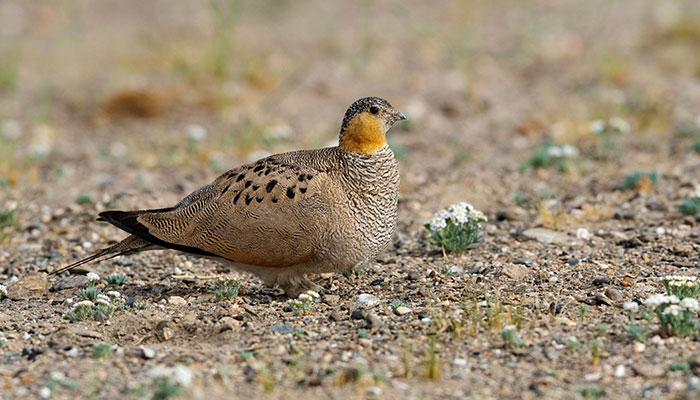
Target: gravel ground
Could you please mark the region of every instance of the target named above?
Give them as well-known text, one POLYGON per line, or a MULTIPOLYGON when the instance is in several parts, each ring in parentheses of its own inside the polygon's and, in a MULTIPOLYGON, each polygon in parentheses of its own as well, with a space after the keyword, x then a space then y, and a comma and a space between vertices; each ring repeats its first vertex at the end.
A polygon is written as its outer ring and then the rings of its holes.
POLYGON ((446 1, 434 6, 389 1, 338 8, 312 1, 272 6, 264 2, 229 7, 218 1, 172 5, 168 2, 72 3, 73 7, 18 1, 0 3, 0 20, 15 21, 0 28, 0 56, 13 57, 0 71, 0 280, 9 292, 0 302, 0 394, 4 398, 383 398, 700 398, 700 334, 669 338, 654 324, 643 343, 630 338, 624 303, 664 292, 659 279, 667 275, 700 275, 700 215, 682 215, 676 205, 700 191, 700 126, 696 119, 700 105, 700 8, 692 1, 497 2, 488 5, 446 1), (58 278, 47 273, 124 237, 119 230, 94 220, 100 210, 166 207, 229 168, 269 153, 331 144, 343 112, 354 99, 368 95, 384 96, 411 119, 391 130, 389 140, 399 159, 402 176, 399 225, 391 248, 361 269, 315 278, 324 290, 307 315, 294 315, 281 291, 213 262, 165 250, 96 263, 58 278), (462 254, 446 254, 430 244, 423 224, 437 210, 467 200, 487 215, 482 244, 462 254), (128 307, 73 323, 64 317, 88 281, 87 272, 99 273, 98 288, 118 291, 128 307), (579 153, 557 166, 534 168, 531 157, 546 144, 573 144, 579 153), (621 118, 630 126, 607 137, 590 133, 591 121, 621 118), (237 297, 217 300, 218 277, 238 279, 241 284, 237 297), (652 171, 656 175, 622 190, 627 174, 652 171), (522 344, 515 347, 501 336, 507 325, 515 325, 522 344), (124 285, 108 285, 105 278, 112 273, 126 276, 124 285))

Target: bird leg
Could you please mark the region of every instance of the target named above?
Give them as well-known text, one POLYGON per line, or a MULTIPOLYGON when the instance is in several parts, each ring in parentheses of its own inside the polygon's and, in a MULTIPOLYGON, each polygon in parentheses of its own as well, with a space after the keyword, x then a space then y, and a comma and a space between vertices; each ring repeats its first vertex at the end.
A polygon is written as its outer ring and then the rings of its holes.
POLYGON ((305 276, 302 277, 279 285, 284 291, 287 296, 291 298, 296 298, 301 294, 310 290, 318 292, 322 291, 322 287, 314 283, 305 276))

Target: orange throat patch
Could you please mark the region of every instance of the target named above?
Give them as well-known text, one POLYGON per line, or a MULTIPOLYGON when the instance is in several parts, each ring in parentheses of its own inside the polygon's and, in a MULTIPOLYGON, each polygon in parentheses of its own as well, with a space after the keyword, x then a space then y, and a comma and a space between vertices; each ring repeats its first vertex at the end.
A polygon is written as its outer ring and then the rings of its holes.
POLYGON ((339 146, 341 150, 347 153, 354 153, 371 154, 387 145, 385 134, 382 128, 382 122, 377 118, 367 113, 361 113, 353 118, 348 125, 340 140, 339 146))

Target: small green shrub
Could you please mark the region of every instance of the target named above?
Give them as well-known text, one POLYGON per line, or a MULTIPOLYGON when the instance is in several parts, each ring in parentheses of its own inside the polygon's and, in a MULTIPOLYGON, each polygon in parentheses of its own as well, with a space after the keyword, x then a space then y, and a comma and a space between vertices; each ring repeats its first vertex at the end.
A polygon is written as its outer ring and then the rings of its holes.
POLYGON ((433 218, 426 222, 424 226, 428 231, 430 235, 430 243, 441 247, 443 251, 456 252, 464 251, 478 244, 482 239, 482 233, 483 229, 480 224, 487 220, 483 213, 475 209, 468 203, 461 202, 446 209, 441 210, 436 213, 433 218))
POLYGON ((123 275, 116 274, 112 274, 105 277, 105 281, 109 284, 115 286, 120 286, 124 284, 127 280, 127 277, 123 275))
POLYGON ((694 216, 700 212, 700 196, 695 196, 686 199, 677 206, 677 208, 682 214, 694 216))
POLYGON ((658 179, 658 174, 654 171, 650 171, 646 172, 635 172, 631 174, 626 176, 623 183, 617 188, 622 191, 639 189, 647 180, 650 185, 653 186, 655 185, 658 179))

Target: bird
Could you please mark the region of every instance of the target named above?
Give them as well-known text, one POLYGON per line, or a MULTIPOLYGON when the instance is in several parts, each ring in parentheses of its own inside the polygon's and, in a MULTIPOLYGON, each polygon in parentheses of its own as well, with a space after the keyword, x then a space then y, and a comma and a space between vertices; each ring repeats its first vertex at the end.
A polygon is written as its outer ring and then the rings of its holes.
POLYGON ((275 154, 229 170, 185 197, 172 207, 131 211, 114 210, 101 212, 97 220, 107 222, 129 234, 126 238, 83 259, 53 272, 59 274, 90 262, 157 249, 169 249, 219 261, 234 268, 257 276, 267 285, 280 287, 288 297, 295 297, 309 290, 319 291, 320 287, 309 279, 311 275, 354 269, 375 258, 389 246, 396 227, 400 177, 398 163, 386 139, 387 132, 397 122, 407 117, 382 98, 367 97, 354 101, 344 114, 336 146, 275 154))

